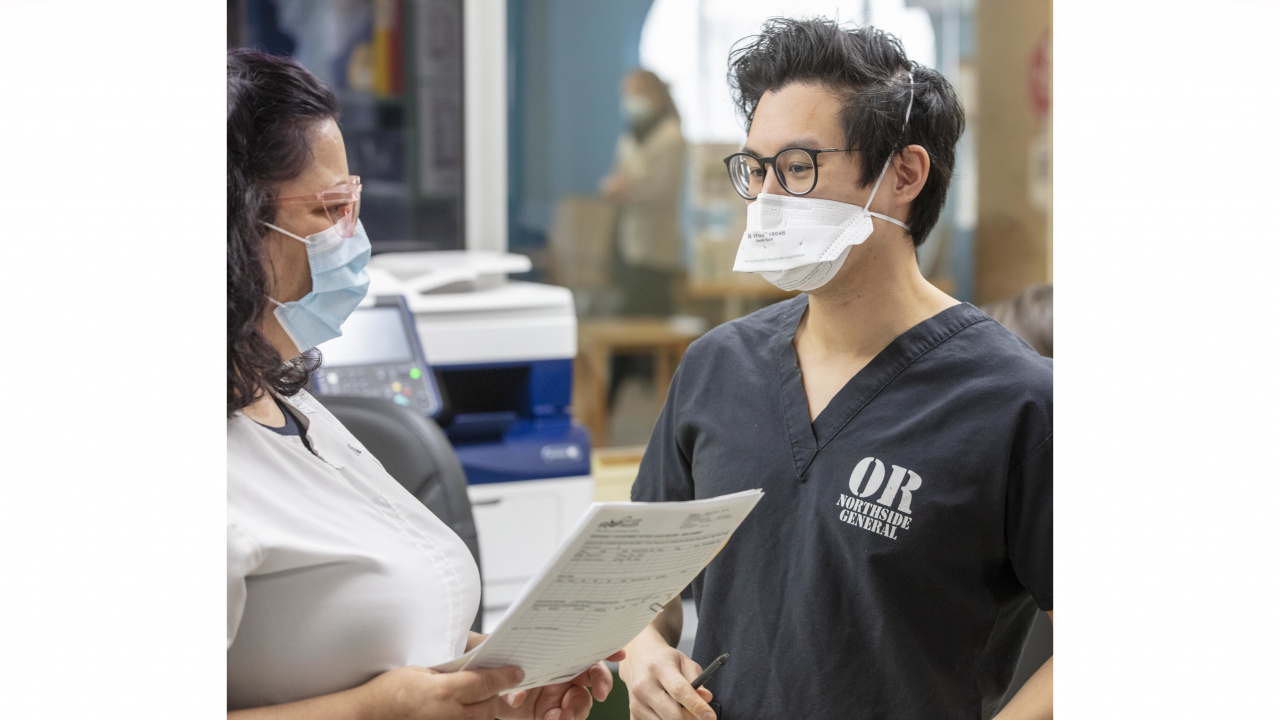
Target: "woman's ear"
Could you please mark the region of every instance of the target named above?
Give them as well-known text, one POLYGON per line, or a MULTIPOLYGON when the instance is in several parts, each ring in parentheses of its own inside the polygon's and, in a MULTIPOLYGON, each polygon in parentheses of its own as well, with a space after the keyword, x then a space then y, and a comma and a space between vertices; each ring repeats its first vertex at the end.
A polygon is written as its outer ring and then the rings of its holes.
POLYGON ((921 145, 909 145, 898 154, 893 163, 896 174, 896 180, 893 188, 895 205, 900 206, 912 202, 922 190, 929 173, 930 161, 927 151, 921 145))

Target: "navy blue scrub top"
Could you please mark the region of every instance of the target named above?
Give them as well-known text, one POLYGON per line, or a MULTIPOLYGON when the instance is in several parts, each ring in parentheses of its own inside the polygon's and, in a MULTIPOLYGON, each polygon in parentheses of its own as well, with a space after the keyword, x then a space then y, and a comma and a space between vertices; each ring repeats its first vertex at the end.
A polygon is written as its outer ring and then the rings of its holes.
POLYGON ((955 305, 906 331, 853 378, 812 423, 792 340, 809 298, 802 295, 716 328, 691 346, 678 369, 631 494, 634 501, 682 501, 762 487, 765 497, 693 585, 699 621, 693 658, 704 666, 726 651, 732 658, 708 684, 727 720, 793 718, 976 718, 993 716, 1009 684, 1037 610, 1052 610, 1052 362, 970 304, 955 305))

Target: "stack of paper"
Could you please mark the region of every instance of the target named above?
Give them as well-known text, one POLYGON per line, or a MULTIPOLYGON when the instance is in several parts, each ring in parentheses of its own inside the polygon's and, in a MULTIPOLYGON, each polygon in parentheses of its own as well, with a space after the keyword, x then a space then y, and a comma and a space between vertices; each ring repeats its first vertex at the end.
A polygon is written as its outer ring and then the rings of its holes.
POLYGON ((548 563, 527 586, 486 641, 463 656, 433 669, 445 672, 510 665, 520 666, 526 673, 521 689, 567 681, 631 641, 714 557, 764 494, 759 489, 704 500, 666 503, 596 503, 591 506, 548 563))

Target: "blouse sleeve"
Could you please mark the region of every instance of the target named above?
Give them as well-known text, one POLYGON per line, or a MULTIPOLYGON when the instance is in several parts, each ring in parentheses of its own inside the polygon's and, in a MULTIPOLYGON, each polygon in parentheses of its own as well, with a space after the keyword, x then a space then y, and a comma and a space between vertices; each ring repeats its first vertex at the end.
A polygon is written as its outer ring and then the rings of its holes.
POLYGON ((227 522, 227 593, 227 649, 231 648, 243 615, 247 597, 246 577, 262 563, 262 551, 249 535, 234 523, 227 522))

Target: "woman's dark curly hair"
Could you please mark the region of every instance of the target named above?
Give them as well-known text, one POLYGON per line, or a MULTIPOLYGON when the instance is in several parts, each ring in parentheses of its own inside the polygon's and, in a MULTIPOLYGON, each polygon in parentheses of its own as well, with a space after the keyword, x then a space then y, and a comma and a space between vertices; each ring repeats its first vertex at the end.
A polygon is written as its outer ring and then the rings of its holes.
POLYGON ((289 397, 307 385, 311 374, 319 365, 319 355, 313 352, 287 362, 258 330, 259 320, 268 309, 267 276, 264 260, 262 221, 273 221, 276 187, 300 175, 311 161, 312 153, 306 133, 320 121, 340 115, 336 96, 325 84, 292 59, 240 49, 228 50, 227 121, 227 298, 228 306, 227 329, 227 416, 252 403, 267 387, 289 397))

